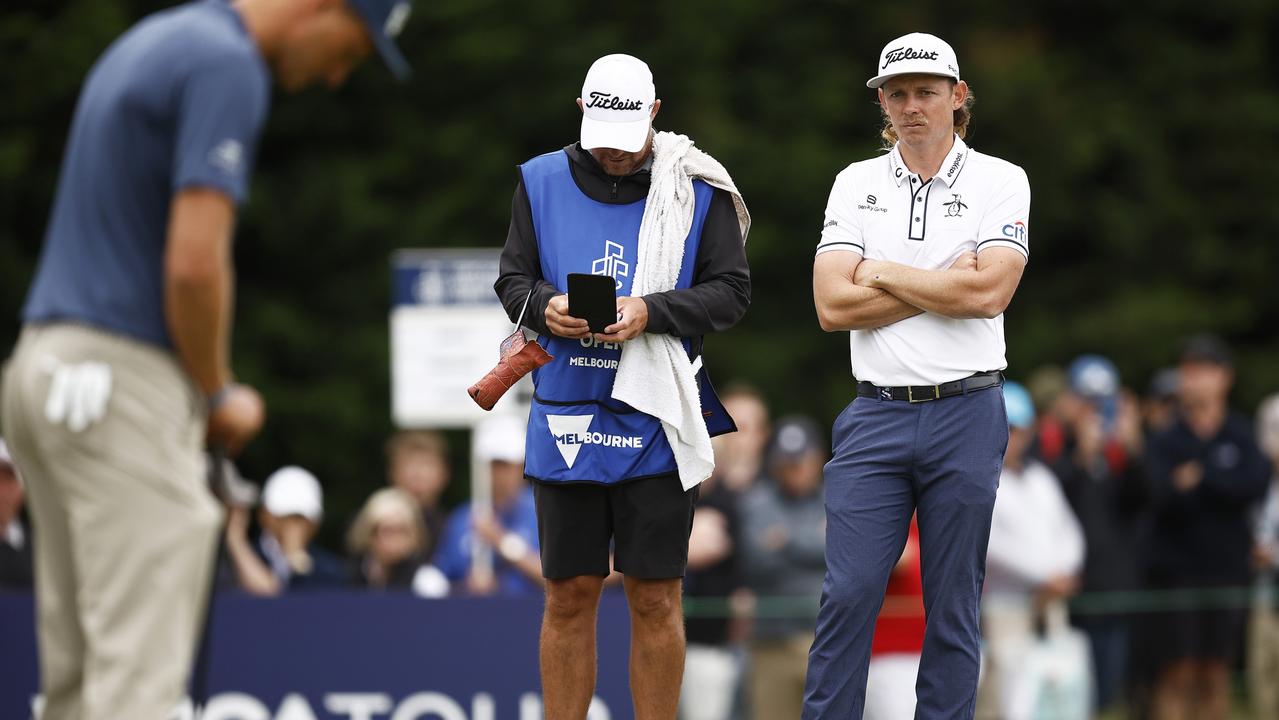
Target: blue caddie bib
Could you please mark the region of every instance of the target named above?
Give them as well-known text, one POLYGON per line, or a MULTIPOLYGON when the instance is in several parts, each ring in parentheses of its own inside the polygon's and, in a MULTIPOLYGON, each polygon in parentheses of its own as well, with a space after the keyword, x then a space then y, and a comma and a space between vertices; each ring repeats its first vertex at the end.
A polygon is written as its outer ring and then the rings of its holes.
MULTIPOLYGON (((538 481, 611 483, 677 472, 675 461, 659 420, 610 397, 621 353, 621 344, 550 337, 542 338, 554 361, 534 372, 535 395, 530 413, 525 460, 525 474, 538 481)), ((614 277, 618 297, 630 295, 638 251, 638 237, 646 201, 614 205, 597 201, 584 194, 572 177, 567 152, 559 151, 539 156, 520 166, 539 246, 542 277, 564 293, 569 273, 589 273, 614 277)), ((702 181, 695 180, 695 214, 686 245, 676 288, 691 288, 696 256, 713 189, 702 181)))

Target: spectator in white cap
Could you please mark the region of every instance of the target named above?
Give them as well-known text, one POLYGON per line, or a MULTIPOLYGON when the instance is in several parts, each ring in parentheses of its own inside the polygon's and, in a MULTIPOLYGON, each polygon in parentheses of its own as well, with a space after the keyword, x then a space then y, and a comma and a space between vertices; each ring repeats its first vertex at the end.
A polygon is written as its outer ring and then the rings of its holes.
POLYGON ((312 473, 298 466, 286 466, 272 473, 264 483, 258 515, 261 531, 255 543, 247 538, 247 511, 240 508, 229 508, 226 538, 226 546, 237 583, 246 593, 263 596, 274 596, 291 591, 339 587, 345 584, 346 574, 341 559, 312 544, 323 517, 323 496, 319 481, 312 473))
POLYGON ((31 540, 30 528, 23 516, 24 492, 22 481, 4 440, 0 438, 0 590, 27 589, 32 587, 33 580, 31 540))
POLYGON ((488 418, 475 429, 476 460, 487 463, 491 480, 491 509, 478 507, 473 501, 462 504, 449 516, 434 563, 454 585, 471 594, 536 595, 542 592, 542 566, 538 555, 539 543, 536 509, 533 493, 524 477, 525 425, 524 419, 503 415, 495 415, 488 418), (482 543, 493 552, 494 565, 491 572, 474 568, 472 560, 476 542, 482 543))
POLYGON ((631 676, 637 716, 669 717, 676 713, 685 653, 681 593, 696 487, 715 467, 710 437, 732 430, 732 423, 701 374, 702 336, 732 328, 744 315, 750 300, 750 277, 744 245, 750 216, 726 169, 684 136, 652 127, 661 106, 649 67, 637 57, 612 53, 592 63, 576 102, 582 114, 580 142, 522 163, 496 290, 510 318, 541 336, 554 360, 534 372, 536 394, 529 417, 525 476, 534 483, 541 532, 541 564, 548 591, 541 646, 544 703, 548 717, 584 717, 595 687, 595 625, 602 586, 612 570, 621 573, 631 612, 636 663, 631 676), (569 274, 611 276, 616 300, 603 296, 592 325, 581 308, 569 313, 569 274))

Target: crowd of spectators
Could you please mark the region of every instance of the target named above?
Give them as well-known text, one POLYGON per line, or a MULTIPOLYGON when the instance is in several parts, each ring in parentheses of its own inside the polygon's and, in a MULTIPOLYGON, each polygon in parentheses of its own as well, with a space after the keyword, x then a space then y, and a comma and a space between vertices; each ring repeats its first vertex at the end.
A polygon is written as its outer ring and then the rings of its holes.
MULTIPOLYGON (((1228 404, 1235 370, 1229 349, 1217 338, 1202 336, 1186 341, 1172 366, 1154 374, 1141 394, 1125 386, 1113 361, 1096 354, 1081 355, 1063 368, 1042 367, 1005 386, 1010 436, 992 524, 983 610, 983 671, 977 713, 982 718, 1093 717, 1109 711, 1137 719, 1227 718, 1233 672, 1246 669, 1249 698, 1260 717, 1279 717, 1279 617, 1274 594, 1279 555, 1279 394, 1262 403, 1255 425, 1228 404)), ((771 424, 762 395, 740 387, 726 394, 725 403, 742 427, 740 433, 716 439, 718 466, 694 517, 687 582, 689 649, 681 717, 685 720, 798 717, 807 646, 822 584, 824 519, 820 468, 830 450, 821 428, 806 418, 788 417, 771 424)), ((913 689, 925 627, 916 528, 914 523, 877 619, 864 717, 875 720, 913 717, 913 689)))
POLYGON ((1279 484, 1274 468, 1279 456, 1278 396, 1263 402, 1255 424, 1229 405, 1235 367, 1228 346, 1213 336, 1197 336, 1184 342, 1174 366, 1154 374, 1143 397, 1124 386, 1115 365, 1105 357, 1084 354, 1063 370, 1043 367, 1027 377, 1033 409, 1014 384, 1007 395, 1011 436, 997 502, 988 558, 987 595, 984 601, 988 666, 979 703, 994 718, 1032 717, 1009 689, 1038 671, 1033 660, 1050 645, 1061 657, 1079 649, 1080 692, 1090 699, 1093 712, 1123 709, 1127 717, 1164 719, 1229 717, 1233 671, 1246 668, 1252 680, 1248 693, 1259 717, 1277 717, 1274 619, 1275 529, 1279 484), (1007 636, 1010 605, 1022 613, 1011 640, 1007 636), (1062 601, 1070 601, 1069 627, 1053 630, 1054 618, 1065 617, 1062 601), (1029 492, 1032 471, 1041 490, 1031 510, 1029 492), (1016 535, 1005 532, 1014 523, 1022 527, 1016 535))
MULTIPOLYGON (((1003 388, 1011 432, 991 529, 983 617, 985 643, 978 718, 1034 717, 1032 688, 1045 651, 1074 663, 1073 686, 1057 676, 1058 690, 1079 694, 1094 714, 1126 704, 1129 718, 1226 718, 1233 672, 1244 668, 1258 717, 1279 717, 1279 615, 1275 594, 1279 557, 1279 394, 1262 402, 1254 424, 1228 404, 1235 370, 1227 346, 1206 335, 1186 341, 1175 365, 1154 375, 1141 395, 1125 387, 1112 361, 1086 354, 1063 368, 1042 367, 1003 388)), ((523 473, 524 427, 518 419, 498 416, 476 428, 473 458, 489 479, 486 492, 446 511, 440 501, 453 476, 445 436, 432 431, 400 431, 386 445, 387 484, 373 492, 345 529, 346 546, 339 556, 314 542, 326 517, 322 478, 297 465, 279 468, 256 489, 223 460, 210 466, 228 513, 216 582, 220 589, 265 596, 310 590, 358 587, 436 597, 455 595, 539 595, 542 585, 534 499, 523 473)), ((790 415, 773 422, 761 393, 740 385, 722 396, 739 432, 715 438, 717 469, 703 485, 692 526, 686 587, 688 649, 680 718, 690 720, 798 717, 824 565, 825 515, 821 472, 830 450, 823 426, 811 418, 790 415)), ((876 720, 913 717, 914 681, 925 627, 917 527, 914 522, 876 624, 865 717, 876 720)), ((0 591, 30 587, 32 529, 25 523, 21 476, 0 440, 0 591)))

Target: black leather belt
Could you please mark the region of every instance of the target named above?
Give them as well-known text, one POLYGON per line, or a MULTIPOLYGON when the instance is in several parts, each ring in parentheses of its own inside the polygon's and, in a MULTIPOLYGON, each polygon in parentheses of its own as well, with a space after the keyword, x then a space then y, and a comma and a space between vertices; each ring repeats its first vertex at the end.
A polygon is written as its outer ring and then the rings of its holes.
POLYGON ((963 394, 1002 385, 1004 381, 1004 375, 999 371, 977 373, 968 377, 938 385, 924 386, 903 386, 881 387, 865 381, 858 383, 857 392, 859 397, 874 398, 889 400, 906 401, 912 403, 926 402, 963 394))

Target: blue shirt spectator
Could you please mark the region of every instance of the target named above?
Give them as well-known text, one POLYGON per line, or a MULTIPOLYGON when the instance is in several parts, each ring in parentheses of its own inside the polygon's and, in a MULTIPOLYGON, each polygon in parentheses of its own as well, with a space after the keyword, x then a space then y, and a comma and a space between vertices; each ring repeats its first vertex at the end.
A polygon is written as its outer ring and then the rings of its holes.
MULTIPOLYGON (((441 542, 433 562, 453 584, 465 580, 471 571, 473 546, 476 536, 471 502, 467 502, 455 509, 446 522, 441 542)), ((506 508, 494 508, 495 518, 505 530, 503 538, 514 536, 526 543, 527 552, 537 552, 539 547, 536 509, 532 488, 525 487, 506 508)), ((542 594, 541 586, 530 578, 505 556, 499 543, 498 551, 494 555, 494 569, 498 595, 542 594)), ((508 549, 513 543, 506 541, 508 549)))
POLYGON ((513 416, 492 415, 477 427, 474 442, 477 457, 489 471, 487 484, 481 476, 474 479, 473 487, 491 498, 491 512, 477 512, 474 501, 461 505, 449 516, 433 563, 453 585, 453 589, 477 595, 495 594, 508 595, 541 594, 542 583, 537 515, 535 497, 524 476, 525 423, 513 416), (478 541, 492 550, 492 574, 477 568, 473 561, 478 541))

